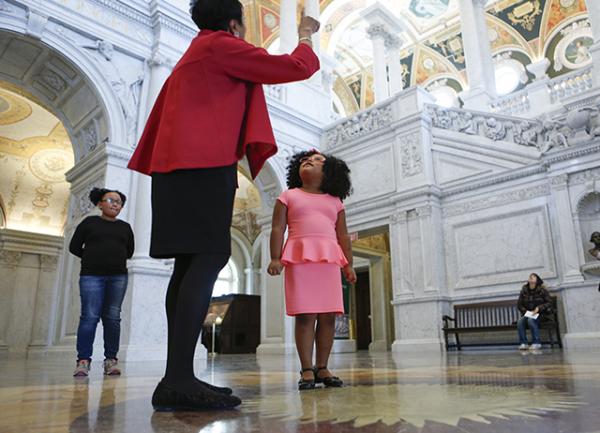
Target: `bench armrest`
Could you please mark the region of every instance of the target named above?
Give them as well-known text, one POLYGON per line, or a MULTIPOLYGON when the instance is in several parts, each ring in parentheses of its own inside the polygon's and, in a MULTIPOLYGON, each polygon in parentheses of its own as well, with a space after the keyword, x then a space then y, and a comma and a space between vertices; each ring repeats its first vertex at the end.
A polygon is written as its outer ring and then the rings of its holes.
POLYGON ((444 315, 442 318, 444 322, 444 328, 448 328, 450 327, 448 322, 450 321, 455 322, 457 320, 447 315, 444 315))

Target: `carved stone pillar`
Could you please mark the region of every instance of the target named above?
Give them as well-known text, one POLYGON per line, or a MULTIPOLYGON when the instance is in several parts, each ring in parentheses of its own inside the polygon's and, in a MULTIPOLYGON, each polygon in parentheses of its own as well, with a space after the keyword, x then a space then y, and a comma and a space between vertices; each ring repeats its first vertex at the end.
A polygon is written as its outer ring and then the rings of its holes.
POLYGON ((385 39, 387 32, 383 25, 376 24, 374 25, 370 25, 367 29, 367 33, 372 42, 373 48, 373 69, 374 89, 375 103, 381 102, 389 96, 385 58, 385 39))
POLYGON ((280 33, 280 40, 279 53, 290 53, 296 46, 298 42, 297 29, 297 19, 296 12, 297 0, 281 0, 280 7, 280 21, 279 25, 280 33))
POLYGON ((387 50, 387 61, 389 73, 389 86, 390 96, 393 96, 403 90, 402 74, 402 67, 400 61, 400 51, 402 44, 402 39, 394 35, 390 34, 385 39, 385 46, 387 50))
POLYGON ((459 0, 462 36, 469 86, 469 90, 462 93, 461 97, 465 104, 465 108, 484 111, 489 111, 489 104, 496 96, 495 75, 486 19, 485 6, 486 0, 459 0))

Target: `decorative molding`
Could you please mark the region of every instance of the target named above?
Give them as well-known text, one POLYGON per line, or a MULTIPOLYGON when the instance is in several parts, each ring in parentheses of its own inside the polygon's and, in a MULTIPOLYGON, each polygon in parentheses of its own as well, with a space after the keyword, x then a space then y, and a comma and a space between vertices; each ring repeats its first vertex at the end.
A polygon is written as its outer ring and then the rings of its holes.
POLYGON ((390 126, 392 122, 392 106, 390 104, 382 106, 377 106, 357 114, 326 131, 324 141, 324 147, 327 149, 333 149, 383 128, 390 126))
POLYGON ((407 212, 405 211, 401 211, 391 214, 389 217, 390 223, 394 225, 403 225, 407 223, 408 219, 407 212))
POLYGON ((550 185, 554 188, 566 188, 568 184, 569 176, 568 174, 559 174, 561 175, 554 176, 550 178, 550 185))
POLYGON ((529 168, 512 172, 510 173, 497 175, 482 181, 475 182, 471 182, 467 184, 452 188, 443 189, 442 196, 447 197, 454 195, 479 189, 485 187, 523 178, 537 174, 543 173, 547 171, 547 166, 543 165, 539 165, 529 168))
POLYGON ((525 200, 530 200, 539 197, 549 195, 550 191, 548 184, 543 184, 519 190, 511 191, 497 195, 449 206, 444 207, 443 212, 443 216, 447 218, 485 209, 504 205, 525 200))
POLYGON ((54 270, 57 268, 58 262, 58 258, 60 258, 56 255, 41 254, 40 257, 40 264, 42 269, 47 270, 54 270))
POLYGON ((402 160, 402 173, 405 178, 412 177, 419 174, 423 171, 423 162, 421 138, 419 131, 415 133, 399 138, 401 158, 402 160))
POLYGON ((580 172, 570 175, 570 184, 573 185, 583 184, 591 181, 592 182, 600 180, 600 168, 596 168, 580 172))
POLYGON ((18 251, 13 251, 2 249, 0 252, 0 264, 1 264, 9 268, 14 268, 18 266, 22 257, 22 253, 18 251))

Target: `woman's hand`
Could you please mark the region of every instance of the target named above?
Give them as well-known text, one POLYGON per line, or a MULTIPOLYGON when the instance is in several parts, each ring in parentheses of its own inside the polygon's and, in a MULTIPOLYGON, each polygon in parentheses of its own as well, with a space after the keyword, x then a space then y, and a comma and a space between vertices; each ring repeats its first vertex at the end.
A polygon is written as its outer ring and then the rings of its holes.
POLYGON ((272 276, 280 275, 283 269, 283 265, 279 259, 272 259, 270 263, 267 270, 268 274, 272 276))
POLYGON ((343 269, 343 273, 345 278, 348 282, 352 284, 356 283, 357 279, 356 273, 352 266, 350 265, 346 265, 343 269))
POLYGON ((299 25, 298 32, 299 38, 310 37, 320 29, 320 22, 313 18, 308 16, 304 16, 303 13, 299 25))

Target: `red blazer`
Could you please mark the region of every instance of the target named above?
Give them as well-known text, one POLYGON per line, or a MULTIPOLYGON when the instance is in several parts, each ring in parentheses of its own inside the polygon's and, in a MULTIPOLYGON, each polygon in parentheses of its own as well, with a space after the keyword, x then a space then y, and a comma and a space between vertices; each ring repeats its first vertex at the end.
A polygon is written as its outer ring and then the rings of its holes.
POLYGON ((231 165, 247 154, 253 178, 257 175, 266 160, 277 152, 275 141, 261 84, 283 83, 307 79, 319 69, 319 60, 308 45, 301 44, 289 55, 271 55, 265 50, 254 46, 224 31, 203 30, 193 40, 165 83, 155 103, 137 147, 128 165, 129 168, 145 174, 170 172, 179 169, 218 167, 231 165))

